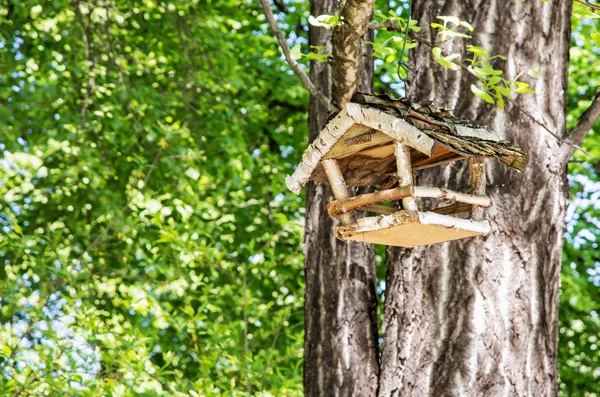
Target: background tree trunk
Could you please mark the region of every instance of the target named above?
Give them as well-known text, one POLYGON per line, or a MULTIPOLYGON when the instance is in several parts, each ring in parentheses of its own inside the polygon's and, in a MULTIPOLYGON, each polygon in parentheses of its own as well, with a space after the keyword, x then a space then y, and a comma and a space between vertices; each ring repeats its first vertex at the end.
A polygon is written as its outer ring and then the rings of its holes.
MULTIPOLYGON (((372 245, 344 242, 335 238, 334 230, 336 223, 328 215, 326 205, 332 194, 328 185, 317 185, 311 182, 307 186, 307 207, 304 248, 305 252, 305 346, 304 379, 305 396, 330 396, 375 395, 378 375, 377 348, 377 304, 375 262, 372 245)), ((329 63, 311 62, 310 79, 323 93, 330 97, 333 83, 332 68, 329 63)), ((315 98, 311 98, 309 108, 309 133, 311 142, 327 122, 328 112, 315 98)), ((372 51, 363 45, 360 58, 360 75, 359 90, 371 91, 373 72, 372 51)), ((324 51, 331 53, 332 31, 310 25, 309 39, 310 45, 327 47, 324 51)), ((324 14, 335 15, 338 11, 338 0, 311 0, 311 15, 316 16, 324 14)), ((341 102, 334 97, 334 103, 341 102)))
MULTIPOLYGON (((421 46, 412 55, 414 72, 410 76, 409 98, 418 101, 432 100, 455 109, 455 113, 506 133, 507 139, 517 142, 530 156, 529 166, 520 174, 495 161, 488 161, 488 191, 495 204, 485 213, 493 228, 489 236, 415 249, 388 249, 383 351, 379 396, 492 396, 505 395, 552 396, 557 394, 557 352, 559 276, 565 212, 567 161, 554 138, 509 104, 506 112, 474 97, 469 88, 475 81, 472 76, 443 69, 433 61, 429 47, 421 46)), ((508 55, 508 61, 497 64, 509 79, 531 68, 541 73, 531 83, 537 94, 518 97, 518 104, 561 136, 566 134, 565 118, 568 54, 570 39, 571 0, 508 2, 469 0, 415 0, 414 15, 428 40, 436 39, 429 27, 437 15, 453 15, 474 24, 473 44, 483 46, 493 54, 508 55)), ((469 172, 465 162, 418 174, 417 182, 468 190, 469 172)), ((446 50, 465 54, 464 44, 446 50)))

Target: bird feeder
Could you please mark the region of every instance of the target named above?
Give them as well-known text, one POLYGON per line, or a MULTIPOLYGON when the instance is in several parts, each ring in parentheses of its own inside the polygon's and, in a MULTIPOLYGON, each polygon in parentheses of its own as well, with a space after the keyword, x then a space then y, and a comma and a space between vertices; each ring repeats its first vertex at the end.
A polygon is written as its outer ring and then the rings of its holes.
POLYGON ((336 238, 394 246, 411 247, 438 243, 487 234, 490 229, 489 222, 483 219, 483 209, 492 205, 491 199, 485 195, 486 183, 485 167, 487 158, 492 157, 520 171, 527 165, 527 155, 489 129, 477 126, 467 120, 453 116, 448 110, 429 105, 418 105, 405 100, 393 100, 389 98, 362 94, 356 94, 336 116, 332 118, 305 152, 293 175, 286 177, 286 186, 297 195, 304 184, 311 180, 330 184, 334 198, 327 206, 330 217, 339 218, 341 225, 336 228, 336 238), (417 186, 414 182, 415 171, 456 161, 469 161, 472 191, 468 193, 430 186, 417 186), (374 186, 378 191, 351 197, 348 187, 374 186), (453 204, 424 210, 424 198, 449 201, 453 204), (358 219, 358 211, 379 214, 358 219))

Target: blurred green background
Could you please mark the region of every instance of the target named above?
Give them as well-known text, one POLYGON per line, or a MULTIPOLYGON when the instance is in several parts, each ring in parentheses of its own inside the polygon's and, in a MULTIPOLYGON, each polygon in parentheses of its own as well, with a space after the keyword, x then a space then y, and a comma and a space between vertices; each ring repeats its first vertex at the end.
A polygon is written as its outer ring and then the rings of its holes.
MULTIPOLYGON (((302 394, 303 320, 303 198, 289 193, 283 184, 307 144, 307 94, 283 61, 257 1, 218 0, 152 1, 10 1, 0 7, 0 262, 0 395, 51 396, 203 396, 222 395, 293 396, 302 394)), ((571 192, 562 275, 559 358, 560 387, 565 396, 599 396, 600 256, 597 240, 600 234, 600 160, 577 153, 570 167, 571 192)), ((600 86, 600 45, 593 40, 595 18, 577 13, 573 19, 568 120, 573 125, 600 86)), ((308 2, 279 0, 274 11, 291 45, 307 43, 308 2)), ((397 92, 393 48, 376 63, 376 92, 397 92)), ((599 124, 583 143, 587 151, 600 156, 599 124)), ((385 13, 402 5, 401 1, 378 2, 377 9, 385 13)), ((376 38, 376 45, 387 39, 385 31, 376 38)))

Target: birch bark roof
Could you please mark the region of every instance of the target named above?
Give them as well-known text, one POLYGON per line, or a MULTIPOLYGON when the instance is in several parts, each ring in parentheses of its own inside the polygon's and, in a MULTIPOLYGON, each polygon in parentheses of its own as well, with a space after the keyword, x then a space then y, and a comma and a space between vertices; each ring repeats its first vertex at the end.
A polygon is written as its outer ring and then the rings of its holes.
POLYGON ((310 180, 326 183, 327 179, 320 163, 322 159, 333 158, 337 160, 348 185, 355 186, 369 186, 384 185, 391 182, 395 176, 395 159, 393 149, 393 142, 398 141, 410 147, 413 170, 425 168, 450 162, 473 156, 493 157, 522 172, 528 160, 526 154, 518 148, 501 139, 500 135, 489 128, 478 126, 466 119, 454 116, 449 110, 432 105, 414 104, 405 99, 393 100, 387 97, 362 94, 355 94, 352 99, 341 111, 334 115, 312 144, 307 148, 300 163, 294 173, 286 178, 286 185, 292 192, 299 193, 303 185, 310 180))

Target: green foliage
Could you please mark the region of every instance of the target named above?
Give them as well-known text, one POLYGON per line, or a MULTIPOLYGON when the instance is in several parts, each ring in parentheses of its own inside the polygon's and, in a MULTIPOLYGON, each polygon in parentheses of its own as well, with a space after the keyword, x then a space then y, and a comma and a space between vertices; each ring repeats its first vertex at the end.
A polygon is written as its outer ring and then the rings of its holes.
MULTIPOLYGON (((0 68, 2 112, 0 174, 0 256, 3 263, 0 275, 0 395, 160 396, 165 395, 297 395, 301 393, 302 319, 303 287, 301 245, 303 203, 297 196, 285 195, 284 176, 290 173, 306 140, 306 94, 288 72, 257 4, 236 1, 130 2, 113 0, 104 2, 13 2, 0 8, 0 68)), ((303 14, 305 5, 289 3, 303 14)))
MULTIPOLYGON (((569 209, 567 236, 563 253, 563 263, 561 277, 559 354, 560 393, 566 396, 600 396, 600 352, 598 339, 600 335, 600 258, 598 244, 600 240, 600 140, 600 123, 597 122, 594 128, 587 136, 582 147, 594 156, 593 158, 577 151, 569 168, 570 172, 571 197, 569 209)), ((596 29, 596 20, 600 17, 581 4, 574 3, 574 11, 572 41, 569 76, 568 122, 570 129, 574 126, 600 87, 600 62, 597 55, 600 48, 592 36, 596 29)))

